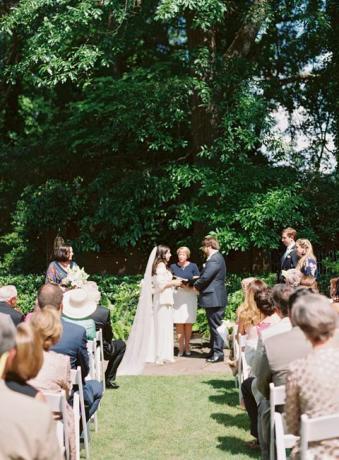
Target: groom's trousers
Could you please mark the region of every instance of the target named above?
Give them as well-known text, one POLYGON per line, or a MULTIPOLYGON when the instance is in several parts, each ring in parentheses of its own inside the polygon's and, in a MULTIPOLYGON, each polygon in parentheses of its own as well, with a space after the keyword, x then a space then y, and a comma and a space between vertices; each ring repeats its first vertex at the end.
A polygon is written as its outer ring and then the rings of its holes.
POLYGON ((209 308, 205 308, 208 322, 210 331, 210 344, 211 352, 219 356, 224 356, 224 342, 221 336, 216 329, 222 324, 222 322, 224 315, 225 307, 211 307, 209 308))

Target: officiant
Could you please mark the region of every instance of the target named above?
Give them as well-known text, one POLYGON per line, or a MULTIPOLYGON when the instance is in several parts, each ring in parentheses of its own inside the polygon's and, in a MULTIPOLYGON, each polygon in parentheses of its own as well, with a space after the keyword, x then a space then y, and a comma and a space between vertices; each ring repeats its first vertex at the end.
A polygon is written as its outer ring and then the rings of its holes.
POLYGON ((176 326, 176 330, 178 341, 178 357, 187 356, 191 356, 190 345, 190 341, 192 333, 192 325, 196 322, 197 308, 197 295, 192 287, 193 281, 199 277, 199 270, 196 264, 190 261, 190 251, 188 247, 183 246, 178 248, 177 253, 178 261, 170 266, 171 271, 174 276, 183 280, 183 286, 175 290, 173 295, 174 301, 173 309, 174 308, 173 322, 176 326))

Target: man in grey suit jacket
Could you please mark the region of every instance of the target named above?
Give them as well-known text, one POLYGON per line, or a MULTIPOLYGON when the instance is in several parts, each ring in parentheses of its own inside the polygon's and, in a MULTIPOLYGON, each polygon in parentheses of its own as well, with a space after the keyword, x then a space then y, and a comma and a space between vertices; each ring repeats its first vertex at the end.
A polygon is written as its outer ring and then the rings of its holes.
POLYGON ((224 341, 216 329, 221 325, 227 301, 227 297, 225 284, 226 274, 226 268, 225 261, 219 250, 219 243, 214 237, 206 237, 202 243, 202 249, 207 258, 205 265, 198 280, 194 283, 194 288, 199 291, 199 295, 198 306, 205 308, 210 331, 210 352, 206 361, 213 363, 224 360, 224 341))

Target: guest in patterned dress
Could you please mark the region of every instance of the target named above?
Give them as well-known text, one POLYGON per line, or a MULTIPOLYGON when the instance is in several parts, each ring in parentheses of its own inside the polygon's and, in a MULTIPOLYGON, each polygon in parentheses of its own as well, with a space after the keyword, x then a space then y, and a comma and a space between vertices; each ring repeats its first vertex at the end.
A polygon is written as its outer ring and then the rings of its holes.
MULTIPOLYGON (((173 295, 174 299, 174 311, 173 320, 176 327, 176 331, 178 339, 178 356, 180 357, 184 355, 184 351, 186 356, 190 356, 190 341, 192 333, 192 325, 196 322, 197 306, 197 296, 192 287, 184 284, 182 287, 175 290, 173 295)), ((199 277, 200 273, 196 264, 189 261, 190 255, 190 250, 186 247, 181 247, 177 250, 178 262, 170 266, 171 271, 174 276, 188 280, 188 283, 199 277)))
POLYGON ((56 248, 54 254, 55 260, 50 263, 47 270, 45 282, 46 284, 49 283, 63 286, 62 285, 63 280, 67 277, 68 271, 69 268, 73 268, 77 266, 76 262, 72 261, 73 255, 73 250, 71 246, 64 245, 56 248))
MULTIPOLYGON (((337 316, 329 301, 326 297, 316 294, 311 294, 300 298, 292 309, 292 320, 303 332, 312 345, 313 349, 305 358, 294 361, 290 366, 286 384, 286 403, 285 407, 287 428, 288 432, 296 435, 300 435, 300 418, 302 414, 307 414, 309 418, 339 413, 339 388, 338 384, 339 378, 339 349, 338 344, 333 338, 336 327, 337 316)), ((309 459, 339 459, 339 439, 330 439, 319 442, 309 443, 309 459)), ((292 450, 292 459, 299 459, 299 445, 292 450)))
POLYGON ((296 242, 296 251, 299 259, 297 265, 296 269, 301 271, 302 275, 299 285, 309 287, 317 290, 317 278, 318 274, 317 267, 317 261, 315 256, 313 252, 313 248, 311 242, 306 239, 298 239, 296 242))

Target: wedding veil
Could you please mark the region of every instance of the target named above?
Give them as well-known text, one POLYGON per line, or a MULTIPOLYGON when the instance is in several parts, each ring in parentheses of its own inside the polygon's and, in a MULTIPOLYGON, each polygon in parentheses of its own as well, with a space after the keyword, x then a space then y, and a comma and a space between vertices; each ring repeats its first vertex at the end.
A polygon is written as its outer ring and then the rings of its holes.
POLYGON ((141 290, 137 308, 132 327, 128 338, 126 351, 123 359, 118 369, 118 375, 138 375, 142 373, 144 368, 145 363, 150 355, 150 347, 154 340, 154 334, 152 300, 152 267, 156 255, 157 247, 154 247, 150 255, 147 264, 143 280, 141 284, 141 290))

